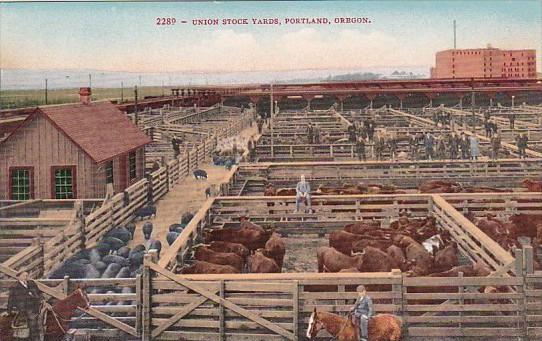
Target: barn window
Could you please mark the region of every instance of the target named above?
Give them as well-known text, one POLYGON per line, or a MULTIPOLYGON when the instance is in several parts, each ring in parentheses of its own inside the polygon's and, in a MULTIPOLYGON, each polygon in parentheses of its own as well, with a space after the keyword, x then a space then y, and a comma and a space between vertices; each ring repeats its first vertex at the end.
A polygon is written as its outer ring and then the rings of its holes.
POLYGON ((31 167, 21 167, 17 168, 10 168, 10 200, 28 200, 33 198, 33 171, 31 167))
POLYGON ((129 179, 131 180, 135 179, 137 175, 137 171, 136 154, 137 153, 133 152, 129 154, 129 179))
POLYGON ((53 167, 53 197, 56 199, 74 199, 76 196, 76 174, 75 167, 62 167, 53 167))
POLYGON ((105 170, 106 174, 106 182, 107 184, 111 183, 111 185, 114 181, 113 162, 114 161, 108 161, 106 164, 105 170))

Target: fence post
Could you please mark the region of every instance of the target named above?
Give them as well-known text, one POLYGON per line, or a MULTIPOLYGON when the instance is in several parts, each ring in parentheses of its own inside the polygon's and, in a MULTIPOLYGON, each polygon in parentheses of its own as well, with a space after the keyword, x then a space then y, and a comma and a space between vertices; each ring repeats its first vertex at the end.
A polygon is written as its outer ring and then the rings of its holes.
POLYGON ((401 307, 403 319, 403 326, 404 334, 403 338, 406 339, 408 338, 409 330, 408 309, 407 311, 406 306, 408 303, 406 300, 407 290, 407 286, 405 286, 405 277, 406 277, 404 273, 402 273, 401 280, 402 278, 401 285, 401 307))
POLYGON ((299 340, 299 291, 300 287, 299 284, 299 280, 298 282, 297 280, 293 282, 292 292, 293 296, 292 298, 293 304, 293 326, 294 340, 299 340))
POLYGON ((64 276, 62 284, 62 289, 64 293, 64 294, 69 295, 70 293, 70 277, 68 276, 64 276))
POLYGON ((136 318, 135 327, 138 336, 141 336, 142 321, 142 318, 143 295, 145 294, 142 289, 142 278, 141 274, 137 274, 136 277, 135 287, 136 295, 136 318))
POLYGON ((149 267, 150 262, 152 262, 151 255, 147 253, 144 257, 144 264, 142 274, 143 288, 142 297, 143 295, 142 306, 142 315, 141 319, 142 329, 142 341, 151 341, 151 325, 152 327, 151 318, 151 310, 152 282, 151 271, 149 267))
MULTIPOLYGON (((399 284, 393 284, 392 287, 392 292, 393 296, 392 299, 392 303, 394 306, 395 313, 400 313, 401 315, 403 314, 403 310, 402 287, 402 283, 397 283, 399 284)), ((402 280, 402 273, 400 269, 392 269, 391 273, 393 278, 402 280)))
MULTIPOLYGON (((219 311, 219 339, 220 341, 224 341, 226 339, 225 336, 225 311, 223 303, 221 301, 218 307, 219 311)), ((220 297, 225 300, 225 284, 224 280, 220 280, 219 285, 220 297)))

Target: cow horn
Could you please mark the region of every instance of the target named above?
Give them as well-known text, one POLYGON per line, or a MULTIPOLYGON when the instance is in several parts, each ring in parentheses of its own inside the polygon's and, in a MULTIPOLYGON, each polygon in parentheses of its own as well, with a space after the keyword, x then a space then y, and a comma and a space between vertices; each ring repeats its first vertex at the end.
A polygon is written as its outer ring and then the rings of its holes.
POLYGON ((352 250, 351 255, 351 256, 355 256, 364 255, 365 253, 365 251, 363 250, 360 252, 353 252, 352 250))

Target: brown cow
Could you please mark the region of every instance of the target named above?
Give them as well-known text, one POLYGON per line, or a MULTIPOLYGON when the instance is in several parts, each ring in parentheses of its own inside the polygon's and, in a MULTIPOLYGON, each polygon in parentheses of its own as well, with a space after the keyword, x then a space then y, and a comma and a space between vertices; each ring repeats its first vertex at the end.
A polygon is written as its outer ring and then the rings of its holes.
POLYGON ((453 242, 442 250, 436 252, 434 259, 434 271, 444 271, 458 265, 459 262, 458 257, 458 252, 457 243, 453 242))
POLYGON ((360 272, 387 272, 391 271, 394 265, 394 260, 388 255, 384 252, 379 249, 373 247, 367 246, 358 254, 362 255, 362 262, 361 267, 359 266, 357 267, 360 272))
POLYGON ((203 261, 196 261, 194 264, 181 268, 179 273, 184 274, 228 274, 239 273, 241 272, 232 266, 228 265, 223 265, 215 264, 203 261))
POLYGON ((210 245, 205 245, 207 246, 214 251, 230 253, 234 253, 238 255, 244 259, 245 258, 250 254, 250 250, 243 245, 242 244, 223 241, 214 241, 209 244, 210 245))
POLYGON ((536 251, 542 243, 542 214, 517 214, 510 217, 509 219, 515 226, 514 230, 510 231, 510 235, 514 240, 521 236, 530 237, 532 241, 533 247, 536 251))
POLYGON ((365 237, 361 235, 351 233, 344 231, 332 231, 329 235, 329 246, 334 248, 346 255, 350 255, 352 251, 352 247, 354 242, 359 241, 365 239, 365 237))
POLYGON ((346 225, 343 230, 350 233, 358 234, 375 233, 382 233, 386 231, 379 230, 380 226, 380 222, 378 221, 368 220, 370 221, 361 221, 346 225))
POLYGON ((393 245, 392 240, 390 239, 373 238, 370 236, 365 236, 365 239, 360 240, 352 243, 352 252, 360 252, 366 247, 372 247, 376 248, 380 250, 386 250, 389 246, 393 245))
POLYGON ((407 261, 412 263, 412 267, 409 271, 419 276, 424 275, 431 273, 433 266, 433 256, 419 243, 413 239, 409 237, 402 237, 397 245, 404 248, 407 261))
POLYGON ((386 249, 386 253, 394 260, 393 268, 399 269, 402 271, 406 271, 406 265, 407 267, 405 255, 402 249, 399 247, 395 245, 391 245, 386 249))
POLYGON ((204 239, 207 244, 213 241, 224 241, 242 244, 250 250, 254 250, 264 247, 272 232, 263 230, 262 228, 254 224, 248 223, 255 226, 244 226, 240 228, 226 228, 213 230, 204 232, 204 239))
POLYGON ((210 263, 222 265, 229 265, 235 268, 241 272, 244 266, 244 259, 238 255, 234 253, 217 252, 203 245, 199 245, 196 249, 194 253, 194 257, 196 260, 209 262, 210 263))
POLYGON ((420 193, 456 193, 461 192, 462 187, 460 183, 455 182, 439 180, 431 180, 425 182, 420 185, 418 189, 419 189, 420 193))
POLYGON ((264 254, 265 256, 273 259, 276 263, 280 269, 282 269, 284 256, 285 256, 285 246, 284 242, 281 237, 278 233, 273 233, 270 238, 265 245, 264 254))
POLYGON ((332 247, 319 247, 317 250, 318 272, 324 272, 324 268, 329 272, 338 272, 344 269, 356 268, 358 271, 362 264, 363 259, 363 255, 348 256, 340 252, 332 247))
POLYGON ((522 185, 526 188, 528 192, 542 192, 542 181, 538 181, 527 179, 525 179, 522 181, 522 185))
POLYGON ((249 256, 247 261, 250 273, 280 273, 281 270, 272 258, 268 258, 263 254, 263 250, 259 249, 254 252, 254 254, 249 256))

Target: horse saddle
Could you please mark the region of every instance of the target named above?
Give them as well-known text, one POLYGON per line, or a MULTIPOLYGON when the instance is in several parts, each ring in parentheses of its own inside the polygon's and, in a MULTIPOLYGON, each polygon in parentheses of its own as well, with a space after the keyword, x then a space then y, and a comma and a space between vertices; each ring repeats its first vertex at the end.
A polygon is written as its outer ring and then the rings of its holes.
POLYGON ((28 325, 28 321, 25 314, 21 314, 20 312, 17 312, 14 317, 11 324, 12 333, 14 338, 21 338, 25 339, 29 337, 30 335, 30 330, 28 325))

